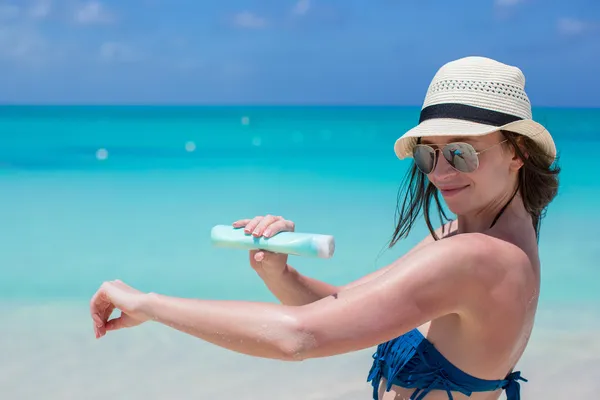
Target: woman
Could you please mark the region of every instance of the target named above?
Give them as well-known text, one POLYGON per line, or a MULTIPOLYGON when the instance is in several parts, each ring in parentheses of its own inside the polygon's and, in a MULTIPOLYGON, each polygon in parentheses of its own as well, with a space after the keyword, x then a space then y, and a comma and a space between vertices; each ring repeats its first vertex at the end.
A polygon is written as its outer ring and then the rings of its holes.
MULTIPOLYGON (((448 63, 437 72, 429 87, 417 126, 395 141, 395 154, 401 159, 412 157, 415 162, 405 181, 400 219, 390 246, 407 235, 422 209, 431 235, 391 265, 340 288, 303 276, 287 264, 287 256, 260 251, 250 251, 250 263, 282 304, 185 299, 142 293, 119 281, 104 283, 90 301, 97 338, 112 330, 133 327, 151 319, 225 348, 250 355, 292 361, 331 356, 377 346, 368 376, 375 399, 496 399, 504 389, 509 400, 519 399, 519 372, 512 371, 525 349, 532 329, 539 294, 540 272, 537 242, 542 214, 557 192, 556 150, 549 131, 531 119, 531 108, 523 87, 525 79, 519 69, 483 57, 468 57, 448 63), (435 231, 429 217, 431 201, 439 210, 442 226, 435 231), (441 210, 439 194, 458 219, 449 222, 441 210), (108 320, 114 308, 121 310, 121 317, 108 320)), ((294 230, 294 223, 281 217, 265 216, 233 223, 256 236, 273 236, 279 232, 294 230)))

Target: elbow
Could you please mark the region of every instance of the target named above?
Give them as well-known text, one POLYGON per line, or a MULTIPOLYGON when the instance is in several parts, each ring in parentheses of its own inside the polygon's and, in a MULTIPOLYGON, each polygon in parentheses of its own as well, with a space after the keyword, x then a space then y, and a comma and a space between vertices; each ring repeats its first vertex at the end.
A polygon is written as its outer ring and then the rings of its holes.
POLYGON ((285 361, 292 361, 297 362, 312 358, 312 355, 317 347, 317 342, 313 333, 297 320, 291 320, 288 326, 287 333, 281 338, 277 342, 276 346, 281 359, 285 361))

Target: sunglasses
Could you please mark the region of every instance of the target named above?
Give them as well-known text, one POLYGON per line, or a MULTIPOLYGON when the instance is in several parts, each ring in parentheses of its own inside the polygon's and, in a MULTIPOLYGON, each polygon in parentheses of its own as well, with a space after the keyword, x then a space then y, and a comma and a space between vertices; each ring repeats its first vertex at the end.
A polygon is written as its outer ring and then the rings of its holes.
POLYGON ((478 151, 470 144, 461 142, 449 143, 442 146, 441 149, 435 149, 429 145, 421 144, 414 145, 413 154, 413 158, 417 167, 425 174, 429 174, 434 170, 437 163, 437 151, 440 150, 444 157, 453 169, 459 172, 468 173, 474 172, 479 166, 479 154, 507 141, 506 139, 485 149, 478 151))

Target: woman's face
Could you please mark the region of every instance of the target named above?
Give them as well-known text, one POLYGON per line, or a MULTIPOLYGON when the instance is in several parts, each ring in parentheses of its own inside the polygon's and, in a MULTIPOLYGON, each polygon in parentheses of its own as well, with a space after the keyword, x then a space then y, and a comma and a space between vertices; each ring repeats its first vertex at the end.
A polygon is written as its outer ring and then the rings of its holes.
MULTIPOLYGON (((500 144, 506 139, 498 132, 483 136, 473 137, 447 137, 441 136, 421 138, 420 144, 426 144, 437 150, 441 150, 445 144, 459 142, 471 144, 477 153, 483 151, 479 156, 479 167, 473 172, 467 173, 458 171, 452 167, 439 151, 437 151, 437 162, 432 172, 427 175, 431 183, 439 190, 450 210, 457 215, 462 215, 480 211, 489 207, 494 207, 495 203, 503 204, 513 193, 518 170, 523 165, 517 155, 506 146, 500 144)), ((454 159, 457 166, 463 162, 465 167, 473 165, 469 159, 455 155, 454 159)))

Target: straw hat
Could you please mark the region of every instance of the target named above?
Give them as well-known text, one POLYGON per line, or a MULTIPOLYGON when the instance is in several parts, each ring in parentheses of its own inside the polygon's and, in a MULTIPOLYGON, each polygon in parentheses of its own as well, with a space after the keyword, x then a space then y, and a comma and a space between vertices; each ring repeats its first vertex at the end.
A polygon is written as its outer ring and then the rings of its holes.
POLYGON ((396 155, 401 159, 412 157, 412 149, 418 137, 429 136, 472 136, 485 135, 502 129, 529 137, 539 145, 553 160, 556 156, 556 148, 553 140, 546 128, 532 119, 531 105, 524 89, 525 77, 519 68, 501 63, 493 59, 472 56, 452 61, 442 66, 435 75, 429 87, 421 110, 419 124, 407 132, 396 141, 394 148, 396 155))

